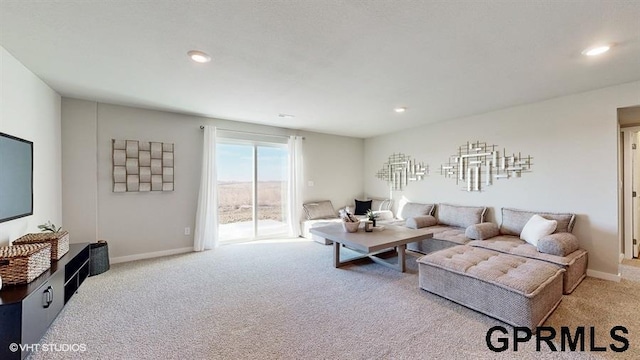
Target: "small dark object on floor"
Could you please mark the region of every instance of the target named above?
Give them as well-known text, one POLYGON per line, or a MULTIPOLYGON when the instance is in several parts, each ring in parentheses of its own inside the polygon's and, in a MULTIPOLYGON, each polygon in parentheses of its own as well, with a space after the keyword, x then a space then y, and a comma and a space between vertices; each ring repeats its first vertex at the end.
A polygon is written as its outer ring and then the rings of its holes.
POLYGON ((106 241, 101 240, 96 243, 90 244, 90 271, 89 276, 97 275, 109 270, 110 266, 109 262, 108 245, 106 241))

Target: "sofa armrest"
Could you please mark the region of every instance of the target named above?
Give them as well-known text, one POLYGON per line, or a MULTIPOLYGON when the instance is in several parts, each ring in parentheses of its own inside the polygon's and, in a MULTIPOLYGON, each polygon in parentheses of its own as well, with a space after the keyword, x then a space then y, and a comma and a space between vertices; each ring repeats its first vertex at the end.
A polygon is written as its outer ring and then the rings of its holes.
POLYGON ((465 231, 465 237, 476 240, 485 240, 499 235, 499 229, 498 225, 490 222, 481 223, 468 226, 465 231))
POLYGON ((437 224, 437 221, 435 217, 430 215, 423 215, 425 216, 420 216, 408 218, 405 225, 407 227, 415 229, 419 229, 425 227, 432 226, 437 224))
POLYGON ((538 251, 544 253, 559 256, 566 256, 579 249, 579 243, 576 236, 567 232, 560 232, 545 236, 539 239, 537 245, 538 251))

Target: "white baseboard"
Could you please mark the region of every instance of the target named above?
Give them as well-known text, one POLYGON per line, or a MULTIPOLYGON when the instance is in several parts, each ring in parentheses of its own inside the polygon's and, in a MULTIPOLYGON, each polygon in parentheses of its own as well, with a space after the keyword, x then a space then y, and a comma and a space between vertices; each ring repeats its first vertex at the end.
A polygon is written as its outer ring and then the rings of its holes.
POLYGON ((174 249, 154 252, 139 254, 117 257, 110 259, 110 263, 113 264, 133 261, 137 260, 148 259, 159 257, 179 254, 191 252, 193 251, 193 247, 186 247, 184 248, 174 249))
POLYGON ((588 269, 586 274, 587 276, 601 279, 610 281, 619 282, 621 281, 621 275, 619 272, 617 275, 588 269))

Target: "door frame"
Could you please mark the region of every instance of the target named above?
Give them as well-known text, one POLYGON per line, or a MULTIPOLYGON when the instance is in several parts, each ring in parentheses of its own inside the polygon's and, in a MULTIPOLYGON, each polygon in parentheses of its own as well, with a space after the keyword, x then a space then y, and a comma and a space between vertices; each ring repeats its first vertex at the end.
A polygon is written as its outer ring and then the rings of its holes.
MULTIPOLYGON (((290 151, 287 142, 270 141, 259 139, 246 139, 241 137, 237 138, 230 136, 217 136, 216 147, 220 144, 243 145, 251 147, 252 157, 252 175, 251 179, 252 183, 251 189, 252 193, 252 229, 253 235, 248 238, 240 238, 220 240, 225 244, 246 242, 251 241, 282 237, 286 232, 279 234, 259 235, 258 204, 258 147, 284 148, 290 151)), ((288 207, 289 205, 288 201, 282 205, 288 207)), ((291 218, 286 221, 293 221, 291 218)), ((289 213, 285 209, 284 213, 289 213)), ((289 181, 288 176, 286 181, 289 181)))
POLYGON ((619 128, 623 135, 623 144, 622 148, 623 168, 623 208, 624 230, 623 228, 624 248, 624 259, 633 259, 633 228, 634 224, 633 215, 633 199, 632 195, 633 189, 633 160, 631 155, 633 150, 632 147, 633 141, 632 137, 636 132, 640 132, 640 126, 635 126, 631 127, 619 128))

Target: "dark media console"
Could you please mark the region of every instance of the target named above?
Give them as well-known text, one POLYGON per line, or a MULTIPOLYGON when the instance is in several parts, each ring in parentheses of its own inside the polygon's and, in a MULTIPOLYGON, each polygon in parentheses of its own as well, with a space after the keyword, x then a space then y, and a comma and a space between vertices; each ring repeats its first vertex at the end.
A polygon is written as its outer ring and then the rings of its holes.
POLYGON ((90 247, 88 242, 81 244, 70 244, 70 251, 59 260, 52 262, 51 268, 28 285, 8 286, 0 290, 0 359, 23 359, 30 353, 27 346, 23 352, 19 345, 38 344, 42 336, 65 305, 89 274, 90 247), (18 346, 17 351, 12 351, 15 347, 14 343, 18 346))

